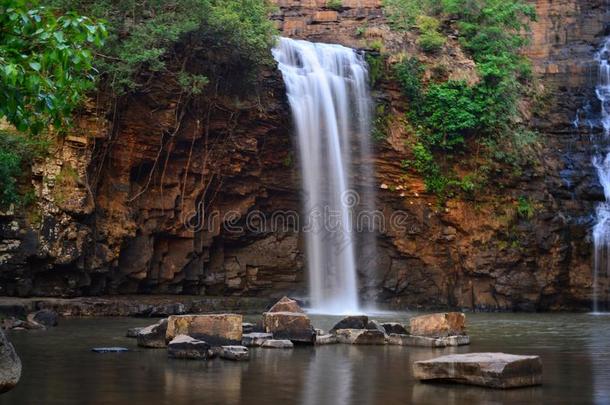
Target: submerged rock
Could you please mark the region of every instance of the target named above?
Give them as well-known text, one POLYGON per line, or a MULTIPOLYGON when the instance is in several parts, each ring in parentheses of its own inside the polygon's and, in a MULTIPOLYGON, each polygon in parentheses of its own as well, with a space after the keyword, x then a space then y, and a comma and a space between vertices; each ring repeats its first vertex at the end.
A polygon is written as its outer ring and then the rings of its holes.
POLYGON ((330 331, 330 333, 334 333, 336 330, 345 329, 366 329, 368 324, 368 316, 363 315, 359 316, 350 316, 346 317, 336 324, 330 331))
POLYGON ((93 348, 90 350, 96 353, 115 353, 128 352, 129 350, 128 348, 120 347, 95 347, 97 348, 93 348))
POLYGON ((378 330, 360 329, 338 329, 335 333, 340 344, 341 343, 359 345, 382 345, 386 344, 386 338, 384 333, 378 330))
POLYGON ((255 332, 255 333, 244 334, 242 337, 242 345, 248 347, 260 347, 264 342, 268 340, 273 339, 273 335, 270 333, 259 333, 255 332))
POLYGON ((251 323, 242 323, 242 335, 253 333, 255 328, 255 325, 251 323))
POLYGON ((238 361, 242 361, 249 360, 249 352, 247 348, 243 346, 231 346, 221 346, 220 357, 227 360, 238 361))
POLYGON ((157 323, 140 329, 136 337, 138 346, 148 348, 165 348, 167 344, 166 341, 166 333, 168 325, 168 319, 163 319, 157 323))
POLYGON ((381 326, 383 327, 387 334, 395 334, 408 335, 409 333, 406 328, 402 324, 398 323, 382 323, 381 326))
POLYGON ((449 355, 430 360, 414 362, 413 373, 415 378, 422 381, 432 381, 451 382, 503 389, 538 385, 542 384, 542 363, 539 356, 523 356, 500 353, 468 353, 470 354, 449 355))
POLYGON ((207 359, 211 357, 210 346, 207 342, 195 339, 186 335, 179 335, 169 342, 167 348, 169 357, 180 359, 207 359))
POLYGON ((317 336, 315 344, 318 345, 322 345, 335 344, 339 343, 338 337, 336 335, 332 334, 327 334, 325 335, 319 335, 317 336))
POLYGON ((410 320, 410 334, 415 336, 436 337, 441 337, 465 335, 465 314, 456 312, 452 312, 450 313, 439 313, 415 317, 410 320))
POLYGON ((12 345, 2 330, 0 330, 0 393, 8 391, 15 387, 19 381, 21 375, 22 367, 21 361, 12 345))
POLYGON ((276 339, 272 339, 270 340, 266 340, 261 347, 265 348, 276 349, 291 349, 295 346, 294 345, 290 340, 282 339, 283 340, 276 339))
POLYGON ((305 313, 295 300, 289 298, 285 296, 272 306, 267 312, 288 312, 305 313))
POLYGON ((233 345, 237 345, 241 344, 242 336, 242 315, 232 314, 214 314, 210 315, 178 315, 169 317, 166 335, 166 341, 170 341, 177 336, 182 334, 190 336, 194 338, 204 340, 214 346, 233 345))
POLYGON ((288 312, 267 312, 263 314, 263 323, 266 333, 271 333, 276 339, 287 339, 294 342, 313 344, 316 339, 316 333, 308 316, 304 313, 288 312))

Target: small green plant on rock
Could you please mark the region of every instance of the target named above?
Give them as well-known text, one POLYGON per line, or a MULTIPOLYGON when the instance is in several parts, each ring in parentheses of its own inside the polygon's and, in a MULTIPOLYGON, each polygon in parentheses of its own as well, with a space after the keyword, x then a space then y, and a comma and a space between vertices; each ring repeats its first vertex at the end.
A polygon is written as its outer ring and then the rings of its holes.
POLYGON ((439 31, 440 25, 439 20, 430 16, 422 15, 417 18, 417 27, 420 32, 420 36, 418 40, 418 44, 423 51, 429 53, 433 53, 437 52, 445 45, 446 39, 439 31))
POLYGON ((342 0, 328 0, 326 4, 326 7, 333 10, 337 11, 341 11, 343 7, 342 0))

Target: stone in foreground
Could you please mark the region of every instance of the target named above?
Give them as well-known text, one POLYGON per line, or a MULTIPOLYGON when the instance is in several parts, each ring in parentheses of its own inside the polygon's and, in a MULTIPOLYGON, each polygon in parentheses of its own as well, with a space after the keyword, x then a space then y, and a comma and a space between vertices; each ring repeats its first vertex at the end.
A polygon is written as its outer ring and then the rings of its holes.
POLYGON ((267 312, 288 312, 305 313, 295 300, 289 298, 285 296, 272 306, 267 312))
POLYGON ((396 345, 418 347, 426 347, 437 348, 461 346, 470 344, 470 339, 468 335, 460 336, 452 336, 440 338, 433 338, 421 336, 416 336, 400 334, 391 334, 388 338, 388 343, 392 345, 396 345))
POLYGON ((267 340, 273 339, 273 335, 269 333, 251 333, 242 335, 242 345, 248 347, 260 347, 267 340))
POLYGON ((166 332, 168 324, 168 319, 164 319, 155 324, 147 327, 141 328, 137 335, 137 345, 141 347, 150 348, 166 348, 166 332))
POLYGON ((542 384, 542 363, 539 356, 523 356, 500 353, 471 353, 443 356, 435 359, 415 362, 413 366, 413 374, 416 379, 426 382, 450 382, 504 389, 533 386, 542 384))
POLYGON ((220 357, 227 360, 238 361, 242 361, 249 360, 249 352, 247 348, 243 346, 221 346, 220 357))
POLYGON ((0 393, 8 391, 14 388, 19 381, 21 375, 22 367, 21 361, 16 352, 13 346, 7 338, 2 330, 0 328, 0 393))
POLYGON ((96 353, 117 353, 128 352, 129 350, 128 348, 120 347, 95 347, 97 348, 93 348, 90 350, 96 353))
POLYGON ((415 317, 410 320, 410 334, 416 336, 434 337, 433 338, 452 336, 465 335, 465 314, 456 312, 449 313, 439 313, 415 317))
POLYGON ((308 316, 302 313, 290 312, 277 312, 275 313, 267 312, 263 314, 263 322, 266 333, 271 333, 276 339, 286 339, 293 342, 313 344, 316 339, 316 333, 308 316))
POLYGON ((180 335, 170 341, 167 347, 169 357, 180 359, 208 359, 210 356, 210 346, 207 342, 195 339, 186 335, 180 335))
POLYGON ((386 339, 384 333, 378 330, 358 329, 340 329, 335 332, 339 343, 359 345, 382 345, 386 344, 386 339))
POLYGON ((344 329, 366 329, 368 322, 368 316, 363 315, 361 316, 350 316, 346 317, 336 324, 330 331, 332 333, 337 330, 344 329))
POLYGON ((242 338, 242 315, 230 314, 214 314, 212 315, 176 315, 168 317, 168 323, 166 335, 166 341, 170 341, 180 334, 191 336, 196 339, 203 340, 213 346, 234 345, 240 345, 242 338))
POLYGON ((272 340, 267 340, 263 343, 261 347, 263 348, 278 349, 292 349, 295 345, 289 340, 284 339, 280 340, 276 339, 270 339, 272 340))

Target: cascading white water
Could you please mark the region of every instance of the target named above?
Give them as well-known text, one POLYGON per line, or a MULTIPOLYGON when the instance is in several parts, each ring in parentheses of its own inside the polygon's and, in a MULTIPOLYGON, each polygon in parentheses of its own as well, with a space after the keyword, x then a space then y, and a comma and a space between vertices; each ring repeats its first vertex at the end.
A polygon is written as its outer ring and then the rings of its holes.
MULTIPOLYGON (((354 220, 353 210, 361 197, 353 188, 353 175, 372 176, 372 171, 367 160, 371 102, 368 90, 368 69, 363 57, 352 49, 338 45, 315 43, 281 37, 273 52, 285 82, 297 134, 304 195, 304 210, 307 222, 304 232, 306 239, 306 253, 312 311, 326 313, 357 313, 359 309, 356 266, 354 220), (359 166, 358 171, 353 168, 355 160, 359 166)), ((364 192, 364 204, 369 208, 372 203, 369 186, 364 192)))
POLYGON ((601 50, 597 53, 596 58, 599 65, 599 75, 595 93, 601 104, 601 117, 600 121, 603 128, 603 138, 598 143, 598 149, 593 159, 593 163, 597 171, 599 180, 603 188, 606 201, 599 204, 596 209, 597 221, 593 229, 594 254, 593 285, 593 311, 597 313, 600 309, 600 301, 606 306, 608 300, 606 288, 602 288, 600 281, 600 276, 605 276, 606 280, 610 277, 610 150, 608 146, 610 139, 610 38, 607 38, 601 50))

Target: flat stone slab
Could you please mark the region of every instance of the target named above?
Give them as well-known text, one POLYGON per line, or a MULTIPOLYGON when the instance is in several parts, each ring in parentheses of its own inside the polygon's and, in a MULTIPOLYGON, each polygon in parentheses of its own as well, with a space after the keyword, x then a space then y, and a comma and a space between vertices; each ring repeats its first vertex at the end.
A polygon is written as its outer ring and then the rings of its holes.
POLYGON ((120 347, 95 347, 97 348, 93 348, 90 350, 96 353, 117 353, 128 352, 129 350, 128 348, 120 347))
POLYGON ((265 348, 274 349, 291 349, 295 346, 294 345, 291 340, 284 340, 270 339, 272 340, 267 340, 263 343, 261 347, 265 348))
POLYGON ((324 345, 335 344, 339 343, 339 341, 336 335, 331 334, 328 334, 324 335, 318 335, 315 343, 317 345, 324 345))
POLYGON ((264 342, 268 340, 273 339, 273 334, 269 333, 258 333, 254 333, 244 334, 242 337, 242 345, 248 347, 258 347, 262 346, 264 342))
POLYGON ((221 346, 220 357, 227 360, 238 361, 245 361, 249 360, 249 352, 247 348, 243 346, 221 346))
POLYGON ((398 334, 392 334, 387 338, 388 344, 405 346, 418 347, 438 348, 462 346, 470 344, 470 337, 466 335, 456 336, 451 336, 439 338, 433 338, 422 336, 417 336, 398 334))
POLYGON ((414 362, 413 373, 415 378, 424 382, 449 382, 472 385, 503 389, 533 386, 542 384, 542 362, 539 356, 525 356, 500 353, 469 353, 444 356, 430 360, 414 362))

